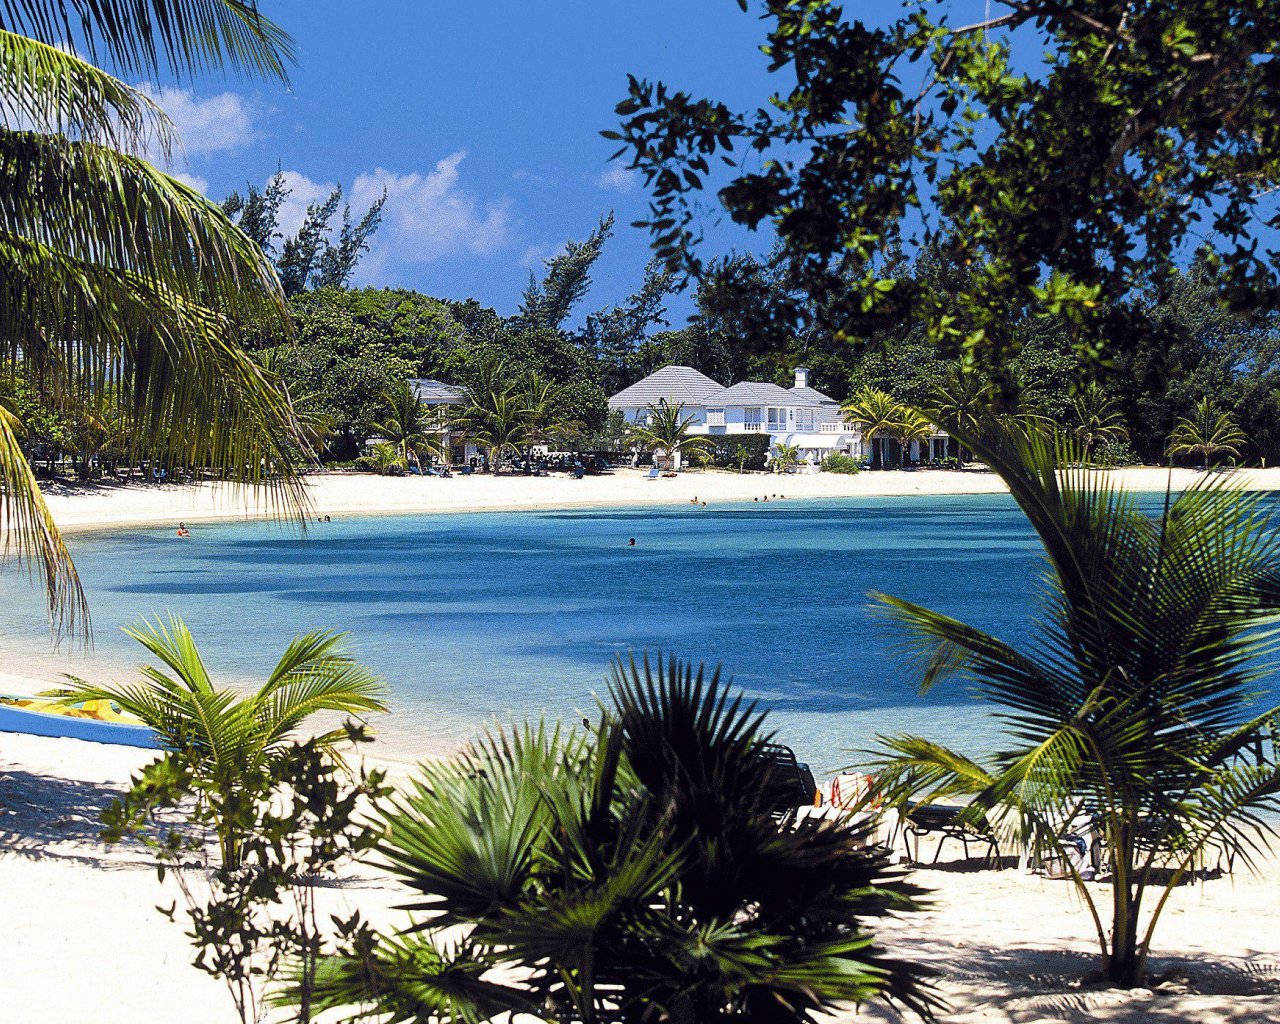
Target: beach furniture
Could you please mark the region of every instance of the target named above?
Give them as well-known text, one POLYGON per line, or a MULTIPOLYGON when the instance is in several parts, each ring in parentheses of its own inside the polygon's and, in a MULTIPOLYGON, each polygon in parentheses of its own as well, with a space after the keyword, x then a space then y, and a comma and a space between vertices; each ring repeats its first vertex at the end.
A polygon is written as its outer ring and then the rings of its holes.
POLYGON ((973 822, 965 817, 966 807, 943 804, 924 804, 908 801, 900 816, 909 862, 920 864, 920 840, 927 837, 938 841, 931 864, 936 864, 947 840, 958 841, 963 848, 965 859, 969 859, 969 843, 975 843, 986 847, 986 859, 998 865, 1001 854, 997 839, 985 817, 973 822))
POLYGON ((661 471, 657 466, 653 466, 646 474, 646 479, 653 480, 658 479, 661 475, 661 471))
POLYGON ((760 754, 772 763, 768 796, 771 808, 778 812, 790 811, 798 807, 816 805, 819 794, 818 789, 809 765, 798 760, 793 750, 783 744, 760 744, 760 754))

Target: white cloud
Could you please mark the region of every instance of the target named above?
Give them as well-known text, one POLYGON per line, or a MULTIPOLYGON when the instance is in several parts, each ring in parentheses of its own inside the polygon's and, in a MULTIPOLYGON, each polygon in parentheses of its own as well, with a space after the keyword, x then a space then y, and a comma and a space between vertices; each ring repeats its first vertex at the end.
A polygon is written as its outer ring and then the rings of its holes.
POLYGON ((602 172, 595 179, 597 186, 602 189, 624 193, 633 190, 639 183, 639 176, 636 171, 618 163, 613 163, 602 172))
POLYGON ((161 107, 176 126, 185 153, 190 156, 205 156, 238 150, 256 138, 254 123, 257 113, 250 101, 240 94, 229 91, 207 97, 197 97, 192 90, 166 86, 157 87, 143 82, 138 88, 161 107))
POLYGON ((204 177, 179 170, 170 170, 169 173, 174 177, 188 185, 204 195, 208 194, 209 183, 204 177))
MULTIPOLYGON (((431 263, 448 256, 463 253, 488 256, 510 243, 512 230, 510 201, 506 198, 484 203, 463 187, 459 167, 467 154, 459 150, 437 162, 431 172, 398 174, 380 167, 358 175, 343 200, 351 206, 353 217, 359 217, 386 191, 381 225, 370 241, 370 251, 363 257, 356 274, 358 283, 388 283, 404 265, 431 263)), ((336 186, 331 182, 317 182, 296 171, 283 171, 286 185, 291 191, 279 210, 279 229, 286 237, 298 232, 308 205, 324 201, 336 186)))

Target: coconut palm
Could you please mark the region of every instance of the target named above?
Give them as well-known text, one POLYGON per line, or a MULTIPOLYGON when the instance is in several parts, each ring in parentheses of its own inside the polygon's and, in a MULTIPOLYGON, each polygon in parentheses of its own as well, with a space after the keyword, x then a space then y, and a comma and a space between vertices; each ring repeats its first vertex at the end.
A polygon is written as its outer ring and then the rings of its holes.
MULTIPOLYGON (((66 702, 109 699, 156 731, 162 748, 189 757, 196 771, 198 796, 228 811, 242 794, 247 780, 267 767, 272 759, 283 757, 308 720, 318 712, 337 712, 359 717, 387 709, 380 699, 385 688, 376 676, 345 653, 345 635, 318 631, 294 638, 261 688, 247 695, 230 687, 218 687, 212 680, 190 630, 180 618, 170 617, 167 622, 144 623, 124 630, 160 662, 141 668, 142 680, 133 683, 97 684, 71 678, 69 684, 51 694, 66 702)), ((231 868, 239 863, 239 835, 229 826, 217 829, 222 865, 231 868)), ((349 734, 343 728, 316 737, 320 747, 332 752, 349 734)))
POLYGON ((800 450, 798 446, 779 443, 775 445, 771 454, 771 464, 775 473, 782 473, 799 463, 800 459, 800 450))
POLYGON ((988 415, 973 432, 957 427, 965 443, 1003 478, 1039 536, 1047 559, 1035 642, 1020 650, 971 626, 904 600, 876 595, 919 658, 921 687, 927 689, 956 673, 971 681, 1005 727, 1005 742, 994 756, 973 758, 916 735, 884 738, 876 760, 880 792, 897 801, 917 792, 971 800, 971 810, 1015 831, 1035 854, 1062 857, 1091 916, 1109 981, 1128 987, 1142 981, 1157 922, 1172 889, 1223 850, 1237 850, 1246 863, 1274 834, 1262 814, 1280 809, 1280 768, 1277 763, 1280 708, 1258 707, 1254 691, 1280 655, 1280 532, 1261 497, 1218 485, 1195 486, 1148 515, 1131 495, 1084 469, 1080 442, 1038 427, 988 415), (1062 829, 1079 814, 1093 814, 1102 835, 1109 890, 1088 886, 1064 854, 1062 829))
POLYGON ((469 403, 459 416, 459 424, 466 432, 469 438, 487 453, 492 473, 499 474, 502 457, 508 453, 518 454, 530 438, 530 410, 525 396, 510 382, 503 384, 495 376, 487 385, 471 390, 469 403))
POLYGON ((910 445, 914 442, 919 444, 922 448, 928 444, 935 432, 934 426, 928 418, 914 410, 904 407, 901 414, 901 418, 893 432, 901 447, 905 458, 910 451, 910 445))
POLYGON ((527 424, 528 428, 527 443, 544 443, 555 440, 569 433, 580 425, 569 421, 564 412, 564 388, 547 379, 535 371, 531 371, 519 386, 527 412, 527 424))
MULTIPOLYGON (((236 343, 242 323, 287 320, 279 284, 266 256, 216 205, 134 153, 167 150, 174 144, 174 127, 148 96, 90 63, 100 57, 124 75, 186 78, 200 71, 234 68, 281 78, 291 57, 288 37, 244 0, 0 0, 0 360, 5 371, 21 369, 48 394, 87 398, 115 384, 134 424, 129 455, 167 465, 210 466, 241 482, 264 483, 301 505, 301 484, 294 479, 286 451, 296 430, 286 397, 236 343)), ((75 568, 18 442, 14 417, 0 415, 0 523, 6 549, 41 565, 52 614, 58 623, 73 626, 86 610, 75 568)))
MULTIPOLYGON (((989 379, 975 371, 965 369, 963 365, 957 364, 950 368, 944 381, 938 388, 930 404, 944 422, 954 422, 972 427, 979 415, 992 406, 994 395, 994 389, 989 379)), ((961 448, 957 457, 962 465, 965 461, 965 451, 961 448)))
POLYGON ((1115 402, 1096 382, 1091 382, 1072 398, 1073 433, 1080 446, 1085 462, 1089 462, 1097 444, 1127 439, 1128 435, 1122 414, 1115 402))
POLYGON ((444 450, 439 440, 440 432, 435 429, 434 418, 429 407, 420 397, 408 380, 402 380, 383 393, 383 400, 389 408, 389 414, 385 421, 374 426, 397 450, 406 467, 411 462, 421 468, 421 455, 442 455, 444 450))
POLYGON ((855 823, 777 814, 775 761, 766 755, 763 718, 716 675, 661 661, 616 666, 607 707, 596 726, 583 735, 534 725, 487 738, 458 760, 424 765, 412 789, 384 813, 385 861, 414 895, 404 908, 424 915, 329 962, 317 981, 316 1006, 359 1018, 402 1021, 506 1021, 518 1014, 570 1024, 626 1024, 660 1020, 723 1024, 802 1024, 848 1003, 884 995, 923 1010, 931 1001, 915 967, 886 959, 868 930, 874 918, 912 909, 916 890, 892 872, 855 823))
POLYGON ((660 451, 671 461, 673 469, 677 466, 680 455, 685 452, 691 455, 700 450, 706 452, 712 447, 709 437, 691 434, 690 428, 696 418, 692 415, 685 416, 683 403, 673 405, 663 402, 649 407, 646 420, 631 425, 629 431, 630 443, 655 454, 660 451))
POLYGON ((1219 412, 1206 396, 1198 402, 1192 416, 1179 420, 1170 436, 1167 451, 1169 455, 1200 455, 1202 468, 1207 471, 1210 461, 1215 457, 1223 455, 1239 457, 1239 448, 1247 439, 1228 412, 1219 412))
POLYGON ((885 468, 887 457, 885 446, 888 439, 897 435, 906 417, 904 407, 883 390, 868 388, 860 392, 842 406, 842 412, 846 419, 858 425, 872 446, 871 468, 885 468))

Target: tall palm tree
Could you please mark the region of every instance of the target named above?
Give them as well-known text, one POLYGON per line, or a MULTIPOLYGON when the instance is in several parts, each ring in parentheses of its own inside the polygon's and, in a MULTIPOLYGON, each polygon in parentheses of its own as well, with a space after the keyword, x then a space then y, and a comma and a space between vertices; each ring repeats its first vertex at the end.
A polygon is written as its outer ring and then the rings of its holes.
MULTIPOLYGON (((180 618, 172 617, 166 622, 146 623, 124 630, 160 662, 141 668, 141 682, 100 685, 76 679, 52 695, 66 702, 108 698, 155 730, 165 750, 191 756, 207 797, 230 809, 248 779, 271 761, 287 755, 289 744, 310 717, 319 712, 338 712, 359 717, 387 709, 382 702, 383 684, 368 669, 345 654, 343 634, 316 632, 294 638, 261 688, 250 694, 214 684, 190 630, 180 618)), ((239 861, 239 836, 233 826, 219 829, 220 853, 224 867, 235 867, 239 861)), ((349 736, 345 729, 336 729, 316 737, 321 747, 331 751, 349 736)))
POLYGON ((922 446, 926 445, 933 437, 935 430, 933 423, 925 416, 914 410, 903 407, 900 421, 894 429, 893 434, 900 444, 904 459, 909 455, 911 442, 915 442, 922 446))
POLYGON ((1192 416, 1179 420, 1170 436, 1167 450, 1169 455, 1189 454, 1201 456, 1203 470, 1207 470, 1210 462, 1214 457, 1222 455, 1239 456, 1239 448, 1247 439, 1228 412, 1219 412, 1207 397, 1198 401, 1192 416))
POLYGON ((1097 445, 1105 442, 1122 440, 1128 437, 1128 432, 1121 412, 1113 398, 1096 382, 1091 382, 1072 398, 1073 432, 1079 444, 1086 463, 1090 461, 1097 445))
MULTIPOLYGON (((246 0, 0 0, 0 362, 5 370, 20 369, 47 394, 72 393, 84 398, 115 384, 135 424, 129 455, 172 465, 210 466, 239 481, 265 483, 300 508, 302 493, 287 453, 296 429, 286 396, 237 344, 239 325, 255 320, 287 321, 279 284, 265 254, 216 206, 184 183, 157 170, 134 153, 174 146, 174 126, 146 95, 90 63, 101 58, 123 74, 186 78, 201 71, 231 68, 282 78, 291 57, 289 38, 246 0)), ((41 565, 54 622, 69 626, 83 620, 85 605, 75 567, 17 440, 18 423, 5 414, 0 417, 0 523, 5 548, 41 565)))
POLYGON ((1209 483, 1165 500, 1163 508, 1151 516, 1127 493, 1083 467, 1081 445, 1073 438, 991 415, 973 433, 958 427, 967 445, 1002 477, 1039 536, 1047 556, 1036 642, 1021 651, 971 626, 907 601, 874 595, 904 630, 918 657, 922 690, 956 673, 976 684, 976 696, 995 704, 1006 742, 992 757, 970 756, 917 736, 881 737, 878 792, 897 802, 914 793, 969 799, 970 809, 1014 830, 1035 853, 1062 857, 1094 924, 1108 980, 1128 988, 1142 981, 1157 922, 1172 890, 1220 850, 1238 850, 1245 861, 1275 834, 1261 813, 1280 810, 1280 709, 1257 706, 1257 682, 1276 668, 1280 639, 1273 627, 1280 610, 1280 533, 1261 496, 1209 483), (1080 815, 1093 815, 1102 836, 1110 889, 1092 888, 1064 854, 1064 828, 1080 815))
POLYGON ((885 468, 887 460, 886 441, 896 435, 906 417, 904 407, 887 393, 879 389, 865 388, 842 406, 842 412, 848 420, 859 425, 872 447, 872 459, 871 468, 885 468), (882 442, 877 446, 876 440, 882 442))
POLYGON ((526 377, 520 387, 527 411, 528 443, 545 443, 561 437, 577 426, 568 419, 564 411, 565 399, 563 388, 532 370, 526 377))
POLYGON ((392 444, 398 449, 401 458, 407 466, 410 461, 421 468, 421 457, 424 453, 430 455, 442 455, 443 447, 439 440, 440 435, 429 407, 421 398, 408 380, 402 380, 383 393, 383 400, 389 408, 389 414, 385 421, 375 425, 376 429, 392 444))
MULTIPOLYGON (((972 427, 981 413, 991 407, 994 397, 994 389, 989 379, 978 372, 966 369, 961 363, 950 368, 945 379, 937 389, 930 405, 945 422, 953 422, 972 427)), ((958 452, 958 460, 962 465, 965 461, 965 452, 961 446, 958 452)))
POLYGON ((469 403, 460 415, 459 422, 470 438, 487 453, 491 469, 496 476, 500 471, 501 458, 507 453, 518 453, 530 438, 528 401, 512 383, 501 384, 495 378, 485 387, 471 390, 469 403))
POLYGON ((684 405, 664 403, 649 406, 647 421, 630 425, 629 436, 631 443, 653 453, 660 451, 670 460, 673 468, 677 466, 682 453, 704 452, 710 449, 712 443, 708 437, 691 434, 690 428, 696 418, 692 415, 684 416, 684 405))

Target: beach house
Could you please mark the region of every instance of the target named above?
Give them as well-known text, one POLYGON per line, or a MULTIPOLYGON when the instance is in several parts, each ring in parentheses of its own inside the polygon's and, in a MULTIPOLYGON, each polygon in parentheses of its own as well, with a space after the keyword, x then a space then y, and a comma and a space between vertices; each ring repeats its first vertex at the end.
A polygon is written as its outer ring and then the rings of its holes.
POLYGON ((859 427, 845 419, 836 400, 810 386, 808 368, 797 367, 793 386, 788 389, 772 383, 742 382, 726 387, 689 366, 667 365, 611 397, 608 403, 611 411, 619 411, 628 423, 643 422, 654 405, 680 405, 685 415, 691 417, 690 432, 702 435, 767 434, 773 447, 784 444, 799 447, 801 460, 816 464, 835 451, 861 458, 870 453, 859 427))
POLYGON ((469 464, 478 466, 483 459, 483 453, 460 432, 456 425, 456 413, 466 407, 469 401, 467 393, 463 388, 432 379, 412 378, 409 383, 415 394, 433 414, 435 426, 440 434, 442 446, 449 454, 448 462, 455 465, 469 464))

